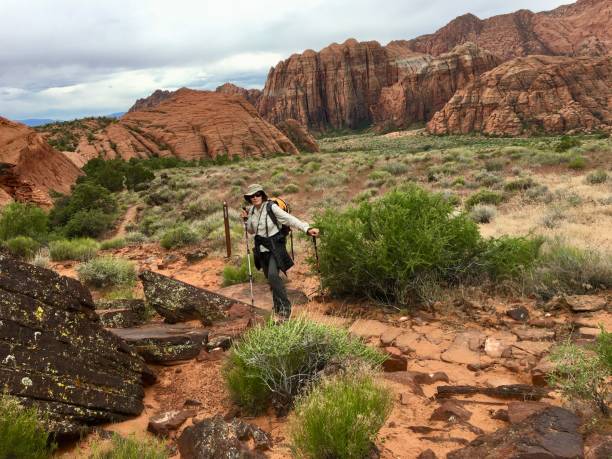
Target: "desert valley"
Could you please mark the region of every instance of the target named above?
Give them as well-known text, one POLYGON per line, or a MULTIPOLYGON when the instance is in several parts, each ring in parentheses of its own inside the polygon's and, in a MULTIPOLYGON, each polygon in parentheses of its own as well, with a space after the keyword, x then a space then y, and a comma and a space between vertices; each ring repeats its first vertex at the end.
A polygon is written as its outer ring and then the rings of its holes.
POLYGON ((263 89, 246 89, 228 81, 213 90, 160 88, 117 117, 87 117, 30 127, 0 115, 0 386, 0 458, 178 459, 205 458, 452 458, 612 458, 612 115, 612 1, 580 0, 548 11, 520 10, 483 19, 465 13, 431 34, 381 43, 351 39, 287 57, 269 70, 263 89), (294 228, 286 244, 295 264, 283 277, 293 307, 290 320, 280 320, 265 276, 253 266, 253 239, 241 214, 248 185, 261 184, 267 196, 285 199, 292 214, 321 231, 317 239, 294 228))

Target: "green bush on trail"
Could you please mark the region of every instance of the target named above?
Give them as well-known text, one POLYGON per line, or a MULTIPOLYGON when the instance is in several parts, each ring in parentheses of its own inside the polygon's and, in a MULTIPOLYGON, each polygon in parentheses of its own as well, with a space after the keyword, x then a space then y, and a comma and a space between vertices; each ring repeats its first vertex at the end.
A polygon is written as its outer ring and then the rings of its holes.
MULTIPOLYGON (((240 283, 249 282, 249 273, 247 261, 247 257, 242 257, 237 266, 233 265, 226 265, 223 270, 223 287, 240 283)), ((254 282, 255 281, 264 281, 264 274, 256 269, 251 256, 249 255, 251 258, 250 264, 254 282)))
POLYGON ((169 452, 163 441, 153 438, 137 439, 132 436, 127 438, 114 433, 109 442, 96 441, 92 446, 92 452, 88 459, 168 459, 170 456, 169 452))
POLYGON ((49 252, 51 260, 55 261, 74 260, 85 261, 95 257, 100 246, 98 242, 89 238, 77 238, 79 239, 66 240, 64 239, 50 242, 49 247, 49 252))
POLYGON ((412 184, 402 189, 397 189, 372 202, 365 202, 341 212, 328 209, 314 224, 324 232, 320 244, 320 267, 323 286, 335 295, 363 296, 394 304, 410 304, 413 296, 418 295, 418 286, 423 278, 433 278, 448 282, 453 282, 461 279, 480 250, 481 240, 476 224, 465 214, 453 215, 453 206, 440 194, 432 194, 412 184))
POLYGON ((481 256, 481 260, 484 271, 488 274, 491 279, 495 281, 519 279, 532 271, 538 260, 540 248, 545 241, 541 238, 512 237, 504 236, 497 239, 491 239, 486 242, 484 246, 484 250, 481 256))
POLYGON ((291 443, 296 457, 358 459, 368 457, 377 434, 390 414, 393 406, 392 392, 374 381, 373 375, 366 373, 349 373, 323 379, 320 384, 315 385, 309 393, 305 394, 296 401, 295 413, 290 426, 291 443))
POLYGON ((10 253, 14 256, 25 260, 29 260, 33 258, 40 247, 40 243, 30 237, 24 236, 20 236, 9 239, 4 244, 4 245, 10 253))
POLYGON ((87 285, 97 288, 102 288, 121 285, 122 286, 131 286, 135 284, 136 280, 136 273, 134 263, 124 259, 112 257, 98 257, 81 264, 76 269, 80 280, 87 285))
POLYGON ((294 398, 305 387, 316 378, 318 373, 331 363, 341 365, 347 362, 357 361, 372 367, 380 365, 386 359, 381 353, 350 337, 347 330, 316 323, 301 317, 277 325, 270 323, 249 329, 243 336, 241 340, 233 345, 223 373, 232 398, 235 402, 249 412, 256 413, 263 411, 272 403, 279 412, 283 412, 290 407, 294 398))

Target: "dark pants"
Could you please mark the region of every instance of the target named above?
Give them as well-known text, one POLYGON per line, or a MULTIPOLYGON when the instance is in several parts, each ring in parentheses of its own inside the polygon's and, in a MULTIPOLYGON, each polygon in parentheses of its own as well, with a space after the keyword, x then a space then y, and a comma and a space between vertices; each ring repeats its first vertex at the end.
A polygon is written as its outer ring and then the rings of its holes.
POLYGON ((286 289, 283 281, 280 276, 280 274, 275 257, 269 252, 261 252, 261 257, 263 272, 267 279, 271 289, 273 298, 273 309, 275 313, 285 318, 289 318, 291 311, 291 304, 288 298, 286 289))

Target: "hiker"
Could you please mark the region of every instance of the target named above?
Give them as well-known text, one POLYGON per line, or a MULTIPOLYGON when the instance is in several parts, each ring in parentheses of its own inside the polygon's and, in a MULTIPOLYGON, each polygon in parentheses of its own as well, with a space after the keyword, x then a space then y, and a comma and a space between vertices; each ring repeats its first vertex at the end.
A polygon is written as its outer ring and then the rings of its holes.
POLYGON ((255 234, 253 251, 255 265, 258 270, 262 269, 271 289, 273 297, 273 312, 282 319, 289 319, 291 312, 291 304, 288 298, 285 286, 280 276, 280 270, 284 273, 295 264, 286 250, 286 235, 281 229, 283 224, 303 231, 310 236, 318 237, 319 231, 280 208, 276 203, 271 202, 260 184, 251 184, 244 194, 244 199, 252 206, 248 211, 243 207, 242 216, 246 221, 247 231, 251 234, 255 234))

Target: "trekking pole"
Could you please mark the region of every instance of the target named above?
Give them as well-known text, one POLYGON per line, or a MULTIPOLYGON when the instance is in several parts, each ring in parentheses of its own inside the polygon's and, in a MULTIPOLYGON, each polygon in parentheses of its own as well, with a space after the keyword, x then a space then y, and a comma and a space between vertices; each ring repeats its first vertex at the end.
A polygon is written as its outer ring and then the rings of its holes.
POLYGON ((224 221, 225 237, 227 258, 231 258, 231 240, 229 222, 229 218, 228 207, 227 202, 223 201, 223 213, 224 221))
POLYGON ((312 239, 314 247, 316 263, 319 276, 320 286, 320 292, 322 298, 323 296, 323 287, 321 273, 318 251, 316 237, 312 235, 312 239))
MULTIPOLYGON (((248 218, 244 218, 245 240, 247 259, 250 288, 251 304, 251 314, 253 313, 254 303, 253 282, 253 278, 251 266, 250 254, 250 250, 248 238, 247 219, 248 218)), ((245 211, 247 209, 243 208, 245 211)))
POLYGON ((291 253, 291 257, 295 262, 294 248, 293 231, 290 231, 290 235, 291 253))

